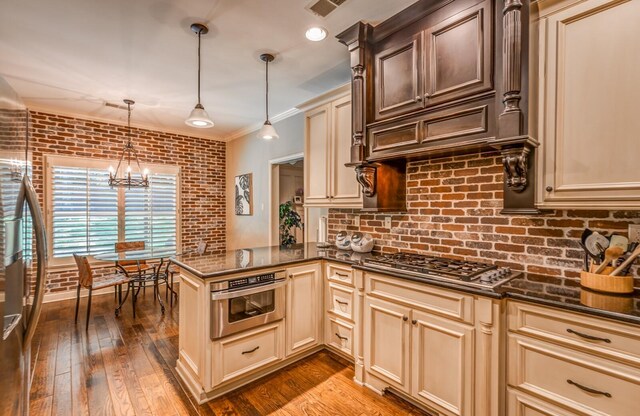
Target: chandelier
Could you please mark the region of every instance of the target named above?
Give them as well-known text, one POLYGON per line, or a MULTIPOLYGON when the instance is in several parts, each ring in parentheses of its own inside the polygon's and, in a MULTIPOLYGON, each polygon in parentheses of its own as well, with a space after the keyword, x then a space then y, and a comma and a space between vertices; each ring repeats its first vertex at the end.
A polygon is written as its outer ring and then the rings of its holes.
POLYGON ((149 187, 148 173, 148 169, 142 170, 138 158, 137 153, 132 143, 131 136, 131 105, 135 103, 133 100, 125 99, 124 102, 127 106, 128 116, 128 120, 127 141, 121 155, 117 166, 115 170, 111 165, 109 168, 109 181, 108 183, 110 187, 123 187, 127 188, 138 187, 149 187), (132 175, 131 163, 134 159, 138 171, 138 175, 132 175), (126 160, 127 165, 125 171, 121 171, 122 162, 126 160))

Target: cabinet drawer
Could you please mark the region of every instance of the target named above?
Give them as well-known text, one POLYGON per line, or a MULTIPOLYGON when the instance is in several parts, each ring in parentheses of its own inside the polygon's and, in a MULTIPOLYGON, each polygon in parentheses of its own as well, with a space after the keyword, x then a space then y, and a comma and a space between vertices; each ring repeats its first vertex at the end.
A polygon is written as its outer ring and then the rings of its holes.
POLYGON ((458 292, 441 289, 422 284, 414 283, 404 279, 383 276, 377 274, 367 273, 365 277, 365 289, 367 294, 395 302, 399 302, 445 317, 473 324, 473 297, 458 292))
POLYGON ((508 388, 507 393, 507 415, 514 416, 573 416, 574 413, 563 410, 542 400, 533 397, 512 388, 508 388))
POLYGON ((352 357, 354 356, 353 349, 353 325, 349 323, 340 320, 329 315, 326 324, 326 335, 325 333, 326 344, 352 357))
POLYGON ((327 310, 345 319, 353 320, 353 299, 354 293, 353 289, 336 283, 329 283, 328 287, 327 300, 328 301, 327 310))
POLYGON ((213 384, 216 385, 238 377, 254 370, 259 369, 268 364, 282 360, 284 356, 284 350, 283 321, 263 326, 214 342, 213 349, 213 384))
POLYGON ((508 369, 507 380, 510 385, 528 393, 567 407, 581 414, 596 415, 612 415, 619 416, 636 414, 638 397, 640 397, 640 370, 591 355, 541 341, 512 334, 508 334, 508 369))
POLYGON ((613 359, 640 366, 640 330, 634 326, 567 312, 556 309, 509 301, 508 306, 508 329, 512 331, 580 349, 613 359))
POLYGON ((343 266, 331 263, 326 265, 326 275, 328 280, 331 281, 351 286, 354 286, 353 272, 351 268, 347 266, 343 266))

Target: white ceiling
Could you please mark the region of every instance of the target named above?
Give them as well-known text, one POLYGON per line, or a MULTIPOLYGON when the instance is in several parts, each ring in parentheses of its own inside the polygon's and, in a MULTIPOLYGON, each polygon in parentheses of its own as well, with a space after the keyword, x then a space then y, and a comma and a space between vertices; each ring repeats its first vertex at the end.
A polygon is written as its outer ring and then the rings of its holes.
POLYGON ((282 113, 309 99, 349 81, 350 75, 347 49, 335 39, 335 35, 360 20, 377 23, 405 8, 416 0, 349 0, 323 19, 306 10, 309 0, 2 0, 0 7, 0 73, 32 108, 117 122, 126 121, 126 112, 105 106, 105 102, 122 103, 123 97, 136 100, 132 125, 206 138, 226 139, 242 129, 264 120, 264 65, 257 56, 266 51, 276 53, 276 61, 270 65, 270 112, 272 116, 282 113), (201 130, 185 126, 184 120, 196 103, 197 36, 189 29, 192 22, 205 22, 211 31, 202 37, 202 103, 216 124, 214 128, 201 130), (304 36, 305 30, 314 23, 328 28, 329 36, 322 42, 309 42, 304 36))

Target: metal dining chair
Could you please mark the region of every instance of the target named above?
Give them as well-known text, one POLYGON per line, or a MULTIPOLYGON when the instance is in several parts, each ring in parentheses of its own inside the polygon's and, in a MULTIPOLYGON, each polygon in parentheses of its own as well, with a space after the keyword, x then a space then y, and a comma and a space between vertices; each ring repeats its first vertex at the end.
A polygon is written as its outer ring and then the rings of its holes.
MULTIPOLYGON (((166 285, 165 296, 165 300, 169 299, 170 306, 173 306, 174 297, 177 302, 178 295, 174 288, 174 275, 180 272, 171 266, 174 264, 169 260, 160 276, 160 280, 164 280, 166 285), (169 296, 169 292, 171 292, 170 299, 169 296)), ((200 255, 204 255, 206 252, 208 246, 207 242, 202 241, 198 243, 196 250, 186 251, 177 255, 188 254, 194 252, 200 255)))
MULTIPOLYGON (((77 294, 75 312, 75 322, 77 325, 81 288, 89 289, 88 298, 86 324, 86 331, 88 331, 91 307, 92 295, 93 290, 111 287, 121 287, 125 283, 127 286, 127 293, 124 300, 126 300, 130 288, 129 283, 131 279, 127 275, 121 274, 112 274, 95 278, 87 257, 75 254, 73 254, 79 273, 78 279, 77 294)), ((122 300, 115 311, 115 315, 118 316, 124 302, 122 300)))

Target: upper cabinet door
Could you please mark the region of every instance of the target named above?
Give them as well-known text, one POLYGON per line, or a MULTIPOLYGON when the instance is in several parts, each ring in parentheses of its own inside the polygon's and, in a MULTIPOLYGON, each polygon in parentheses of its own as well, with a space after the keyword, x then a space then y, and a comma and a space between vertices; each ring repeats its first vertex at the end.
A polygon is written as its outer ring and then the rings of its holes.
POLYGON ((427 29, 425 33, 425 102, 429 106, 493 89, 492 70, 492 42, 493 36, 492 21, 493 0, 485 0, 479 4, 463 11, 427 29))
POLYGON ((379 120, 391 116, 406 113, 423 107, 422 66, 422 35, 419 33, 407 41, 402 42, 376 54, 374 58, 375 64, 375 119, 379 120))
POLYGON ((333 205, 346 204, 362 205, 361 188, 357 181, 354 169, 344 165, 350 162, 350 156, 352 129, 352 115, 351 96, 346 96, 331 103, 332 132, 331 149, 331 195, 333 205))
POLYGON ((305 124, 306 128, 305 137, 305 159, 304 163, 305 173, 305 203, 326 203, 330 202, 329 175, 330 123, 330 105, 328 104, 310 111, 305 114, 305 124))
POLYGON ((637 43, 640 38, 640 1, 604 0, 587 0, 573 2, 554 13, 542 17, 539 28, 539 136, 542 154, 538 159, 543 173, 538 190, 538 206, 545 208, 591 208, 622 209, 640 207, 640 172, 638 161, 640 153, 640 123, 638 99, 640 95, 640 50, 637 43))

